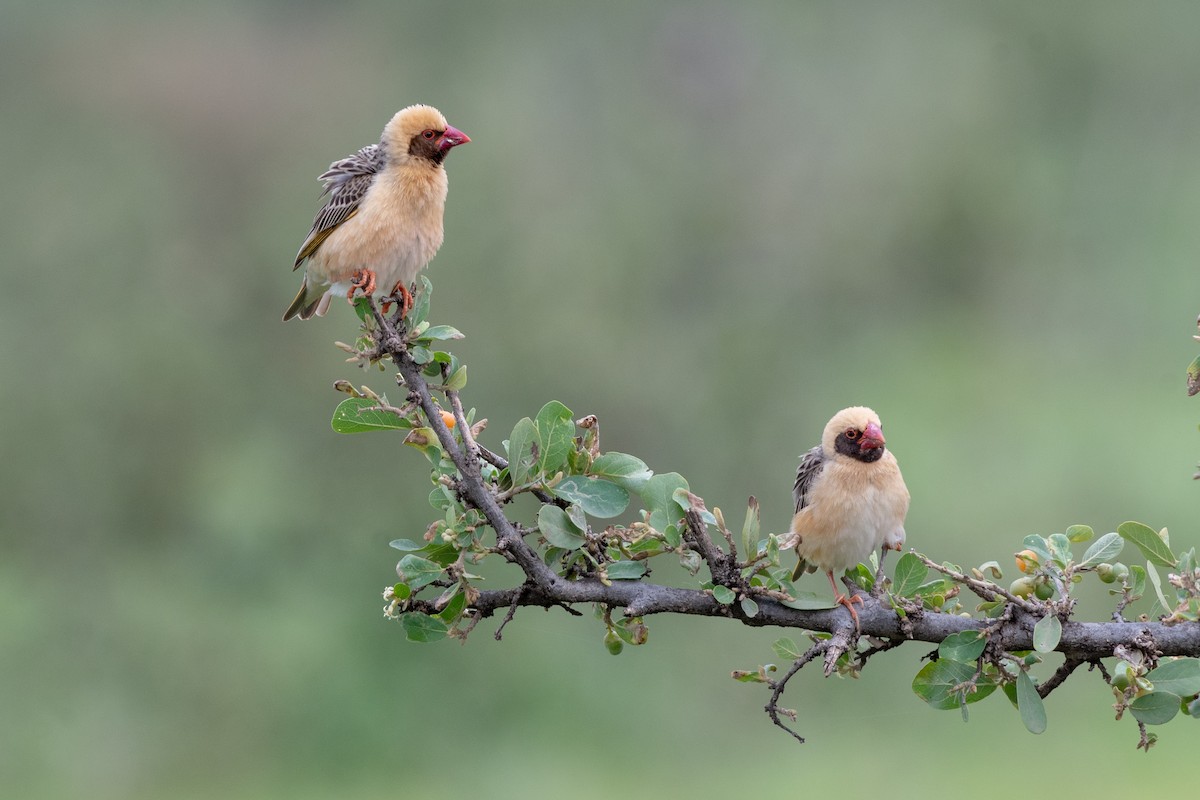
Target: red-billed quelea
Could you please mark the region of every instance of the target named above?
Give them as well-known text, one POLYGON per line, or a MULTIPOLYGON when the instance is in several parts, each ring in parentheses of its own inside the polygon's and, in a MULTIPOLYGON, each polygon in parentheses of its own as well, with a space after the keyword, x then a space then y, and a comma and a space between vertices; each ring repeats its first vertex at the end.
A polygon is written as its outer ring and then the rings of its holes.
POLYGON ((282 318, 324 316, 334 295, 352 299, 357 290, 371 296, 381 289, 400 296, 404 314, 412 301, 407 286, 433 258, 443 242, 443 214, 447 193, 447 176, 442 162, 452 148, 470 141, 469 136, 449 125, 437 108, 415 104, 396 113, 384 128, 380 141, 334 163, 319 178, 329 194, 295 260, 294 269, 307 262, 302 287, 282 318))
POLYGON ((796 512, 791 525, 792 540, 784 543, 793 544, 800 559, 793 577, 819 569, 827 574, 835 595, 835 601, 848 609, 857 625, 859 619, 852 603, 863 603, 858 595, 848 596, 839 591, 833 576, 864 561, 878 548, 882 557, 888 549, 900 550, 905 540, 904 522, 911 499, 894 455, 887 450, 878 415, 867 407, 851 407, 839 411, 825 426, 821 444, 804 455, 799 466, 793 490, 796 512))

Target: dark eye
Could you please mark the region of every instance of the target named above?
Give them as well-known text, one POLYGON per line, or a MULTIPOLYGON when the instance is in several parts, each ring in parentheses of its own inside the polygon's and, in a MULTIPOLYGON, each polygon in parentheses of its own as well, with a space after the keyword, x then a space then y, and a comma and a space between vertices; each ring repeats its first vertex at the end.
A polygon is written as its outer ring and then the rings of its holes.
POLYGON ((854 441, 860 436, 860 432, 856 429, 851 428, 846 430, 843 434, 847 440, 854 441))
POLYGON ((436 134, 432 129, 425 129, 422 133, 423 138, 429 140, 434 138, 436 134))

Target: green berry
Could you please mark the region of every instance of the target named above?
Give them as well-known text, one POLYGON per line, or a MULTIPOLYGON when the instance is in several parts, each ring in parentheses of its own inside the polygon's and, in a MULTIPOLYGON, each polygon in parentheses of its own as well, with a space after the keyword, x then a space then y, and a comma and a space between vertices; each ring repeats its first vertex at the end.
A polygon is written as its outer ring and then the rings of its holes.
POLYGON ((1012 582, 1010 586, 1010 592, 1017 597, 1026 598, 1033 594, 1035 587, 1034 580, 1029 577, 1021 577, 1012 582))

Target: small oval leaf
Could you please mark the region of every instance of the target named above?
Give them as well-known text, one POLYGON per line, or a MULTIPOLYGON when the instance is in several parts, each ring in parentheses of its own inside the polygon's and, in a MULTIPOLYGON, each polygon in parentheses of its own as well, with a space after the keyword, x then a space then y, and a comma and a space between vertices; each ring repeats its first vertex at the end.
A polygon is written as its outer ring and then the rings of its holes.
POLYGON ((1046 653, 1054 651, 1060 641, 1062 632, 1062 625, 1058 617, 1049 613, 1035 624, 1033 632, 1033 639, 1034 649, 1039 652, 1046 653))
POLYGON ((413 642, 432 642, 445 638, 449 629, 447 624, 440 619, 417 612, 402 614, 401 621, 406 633, 406 638, 413 642))
POLYGON ((1155 669, 1149 672, 1146 676, 1154 685, 1156 691, 1164 691, 1173 693, 1183 697, 1187 697, 1200 693, 1200 660, 1193 658, 1181 658, 1170 661, 1163 662, 1155 669))
POLYGON ((735 593, 727 587, 722 585, 716 585, 711 589, 714 599, 719 603, 725 605, 729 605, 733 603, 736 598, 735 593))
POLYGON ((546 504, 541 507, 538 514, 538 528, 542 535, 551 545, 567 550, 576 550, 585 543, 585 539, 581 532, 570 519, 566 511, 554 505, 546 504))
POLYGON ((899 560, 895 569, 895 575, 893 581, 893 593, 902 596, 912 596, 922 585, 929 569, 920 558, 912 553, 905 553, 899 560))
POLYGON ((1099 537, 1086 551, 1080 566, 1092 566, 1109 561, 1119 555, 1124 546, 1125 541, 1118 533, 1112 532, 1099 537))
POLYGON ((1046 730, 1047 720, 1044 704, 1032 680, 1024 670, 1017 675, 1016 686, 1017 705, 1023 724, 1031 733, 1040 734, 1046 730))
POLYGON ((393 412, 383 410, 380 406, 380 401, 365 397, 351 397, 342 401, 336 408, 330 424, 335 432, 346 434, 382 430, 393 430, 410 429, 414 426, 409 420, 393 412))
POLYGON ((978 631, 970 630, 949 635, 941 643, 938 648, 939 658, 966 663, 976 661, 986 647, 987 641, 978 631))
POLYGON ((1137 546, 1144 556, 1151 562, 1160 566, 1171 567, 1176 566, 1177 560, 1167 544, 1163 540, 1156 531, 1141 523, 1133 521, 1127 521, 1118 526, 1118 532, 1121 537, 1137 546))
POLYGON ((1181 699, 1179 695, 1165 691, 1153 691, 1136 698, 1129 704, 1129 709, 1136 719, 1144 724, 1151 725, 1166 724, 1179 712, 1181 705, 1181 699))
POLYGON ((554 494, 567 501, 578 505, 586 514, 599 518, 612 518, 624 512, 629 503, 629 493, 619 485, 603 479, 583 476, 570 476, 558 483, 553 490, 554 494))

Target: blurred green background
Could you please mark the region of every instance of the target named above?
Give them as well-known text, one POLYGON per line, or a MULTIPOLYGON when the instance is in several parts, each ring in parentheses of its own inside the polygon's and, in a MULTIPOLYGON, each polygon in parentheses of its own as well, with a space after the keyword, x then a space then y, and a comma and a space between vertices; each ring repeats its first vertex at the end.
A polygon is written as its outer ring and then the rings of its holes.
MULTIPOLYGON (((1197 541, 1197 405, 1184 396, 1183 369, 1195 354, 1200 200, 1200 6, 1186 3, 384 3, 7 3, 0 30, 3 261, 0 504, 0 782, 18 798, 256 798, 724 796, 761 791, 922 796, 951 779, 985 799, 1051 781, 1108 794, 1174 785, 1167 768, 1195 755, 1195 723, 1176 721, 1149 757, 1136 752, 1132 721, 1114 723, 1105 686, 1083 674, 1049 699, 1050 730, 1032 737, 999 694, 961 718, 926 708, 907 688, 929 646, 913 645, 877 658, 858 682, 800 675, 787 696, 811 742, 800 748, 765 719, 766 690, 729 681, 729 670, 771 661, 776 632, 696 619, 650 618, 650 645, 608 657, 596 622, 526 609, 495 643, 490 620, 465 645, 414 646, 383 615, 379 590, 394 579, 391 537, 420 535, 430 518, 426 461, 392 436, 337 436, 329 428, 337 377, 387 388, 387 375, 356 373, 331 342, 356 335, 348 306, 305 324, 278 321, 300 282, 289 266, 318 206, 316 176, 331 161, 375 140, 391 113, 412 102, 434 103, 474 141, 448 159, 451 187, 431 318, 467 332, 456 351, 471 368, 466 400, 492 421, 489 445, 551 398, 602 419, 604 448, 637 453, 658 472, 680 470, 698 493, 739 521, 747 494, 760 497, 767 531, 786 526, 794 466, 835 409, 860 402, 879 410, 913 495, 908 543, 939 559, 1008 562, 1022 536, 1086 522, 1105 532, 1127 518, 1171 527, 1177 546, 1197 541)), ((1083 608, 1093 620, 1108 615, 1098 591, 1083 608)))

